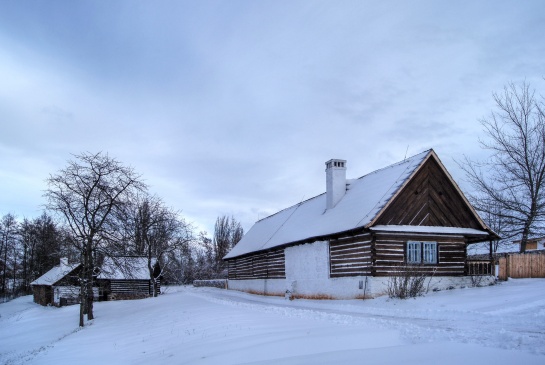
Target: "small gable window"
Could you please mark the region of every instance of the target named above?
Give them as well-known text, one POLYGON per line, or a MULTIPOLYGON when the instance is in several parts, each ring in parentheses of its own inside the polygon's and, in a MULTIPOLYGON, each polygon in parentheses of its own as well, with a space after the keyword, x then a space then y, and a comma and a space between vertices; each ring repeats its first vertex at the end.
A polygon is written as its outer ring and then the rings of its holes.
POLYGON ((407 243, 406 260, 408 264, 437 264, 437 242, 408 241, 407 243))

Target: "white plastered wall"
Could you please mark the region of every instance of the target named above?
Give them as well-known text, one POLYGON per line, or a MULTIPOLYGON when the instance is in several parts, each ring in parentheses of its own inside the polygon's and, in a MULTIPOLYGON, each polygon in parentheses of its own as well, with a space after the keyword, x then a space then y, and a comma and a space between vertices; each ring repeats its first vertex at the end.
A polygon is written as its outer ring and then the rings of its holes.
POLYGON ((318 241, 313 243, 289 247, 285 249, 286 267, 286 281, 289 287, 288 289, 293 290, 294 297, 309 297, 343 299, 348 299, 362 297, 371 293, 371 281, 364 276, 341 278, 329 278, 329 243, 326 241, 318 241))

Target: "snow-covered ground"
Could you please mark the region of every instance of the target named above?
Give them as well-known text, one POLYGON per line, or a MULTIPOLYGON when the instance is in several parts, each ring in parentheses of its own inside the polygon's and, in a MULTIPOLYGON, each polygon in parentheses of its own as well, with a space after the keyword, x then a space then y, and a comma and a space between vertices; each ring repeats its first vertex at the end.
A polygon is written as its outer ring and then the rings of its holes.
POLYGON ((0 305, 0 364, 7 364, 261 364, 495 364, 545 364, 545 279, 517 279, 491 287, 463 289, 430 293, 425 297, 401 301, 383 297, 371 300, 320 301, 312 300, 289 301, 276 297, 264 297, 243 293, 210 288, 170 287, 165 295, 144 300, 95 303, 96 319, 82 330, 78 328, 78 306, 58 308, 42 307, 32 302, 32 297, 28 296, 0 305))

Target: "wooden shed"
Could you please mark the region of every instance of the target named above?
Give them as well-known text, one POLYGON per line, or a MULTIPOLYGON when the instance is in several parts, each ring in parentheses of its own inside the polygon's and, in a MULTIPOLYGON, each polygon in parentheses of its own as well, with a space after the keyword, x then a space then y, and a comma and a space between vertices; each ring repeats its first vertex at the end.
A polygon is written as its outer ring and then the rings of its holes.
POLYGON ((45 306, 50 305, 58 306, 79 303, 79 294, 80 290, 78 277, 81 269, 81 264, 77 263, 73 264, 69 264, 67 258, 61 258, 60 264, 54 267, 37 279, 31 283, 34 298, 34 302, 45 306))
MULTIPOLYGON (((148 258, 140 256, 125 256, 121 257, 106 257, 101 267, 100 273, 97 277, 97 281, 99 288, 99 295, 101 300, 135 299, 148 297, 153 294, 153 283, 150 277, 150 272, 148 266, 148 258)), ((154 277, 160 293, 160 269, 157 261, 154 257, 151 264, 155 275, 154 277)))
MULTIPOLYGON (((356 179, 346 179, 346 160, 334 159, 326 162, 326 192, 258 221, 224 258, 228 264, 229 288, 272 295, 282 295, 287 291, 302 297, 354 298, 384 294, 388 280, 405 267, 413 266, 433 277, 430 281, 430 290, 468 285, 469 264, 467 260, 467 244, 498 239, 497 235, 482 221, 432 149, 356 179)), ((493 266, 489 264, 478 274, 491 274, 493 266)))

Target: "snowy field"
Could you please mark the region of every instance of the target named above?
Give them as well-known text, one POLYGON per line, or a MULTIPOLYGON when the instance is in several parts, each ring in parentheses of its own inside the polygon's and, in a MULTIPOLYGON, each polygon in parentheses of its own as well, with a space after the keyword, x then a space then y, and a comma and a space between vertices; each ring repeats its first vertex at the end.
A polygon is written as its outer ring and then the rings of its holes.
POLYGON ((290 301, 276 297, 264 297, 212 288, 168 287, 166 294, 154 299, 95 303, 96 319, 82 330, 78 329, 78 306, 58 308, 42 307, 32 302, 32 297, 28 296, 0 305, 0 364, 223 364, 495 364, 545 364, 545 279, 517 279, 491 287, 463 289, 430 293, 426 297, 401 301, 388 299, 331 301, 301 300, 290 301))

